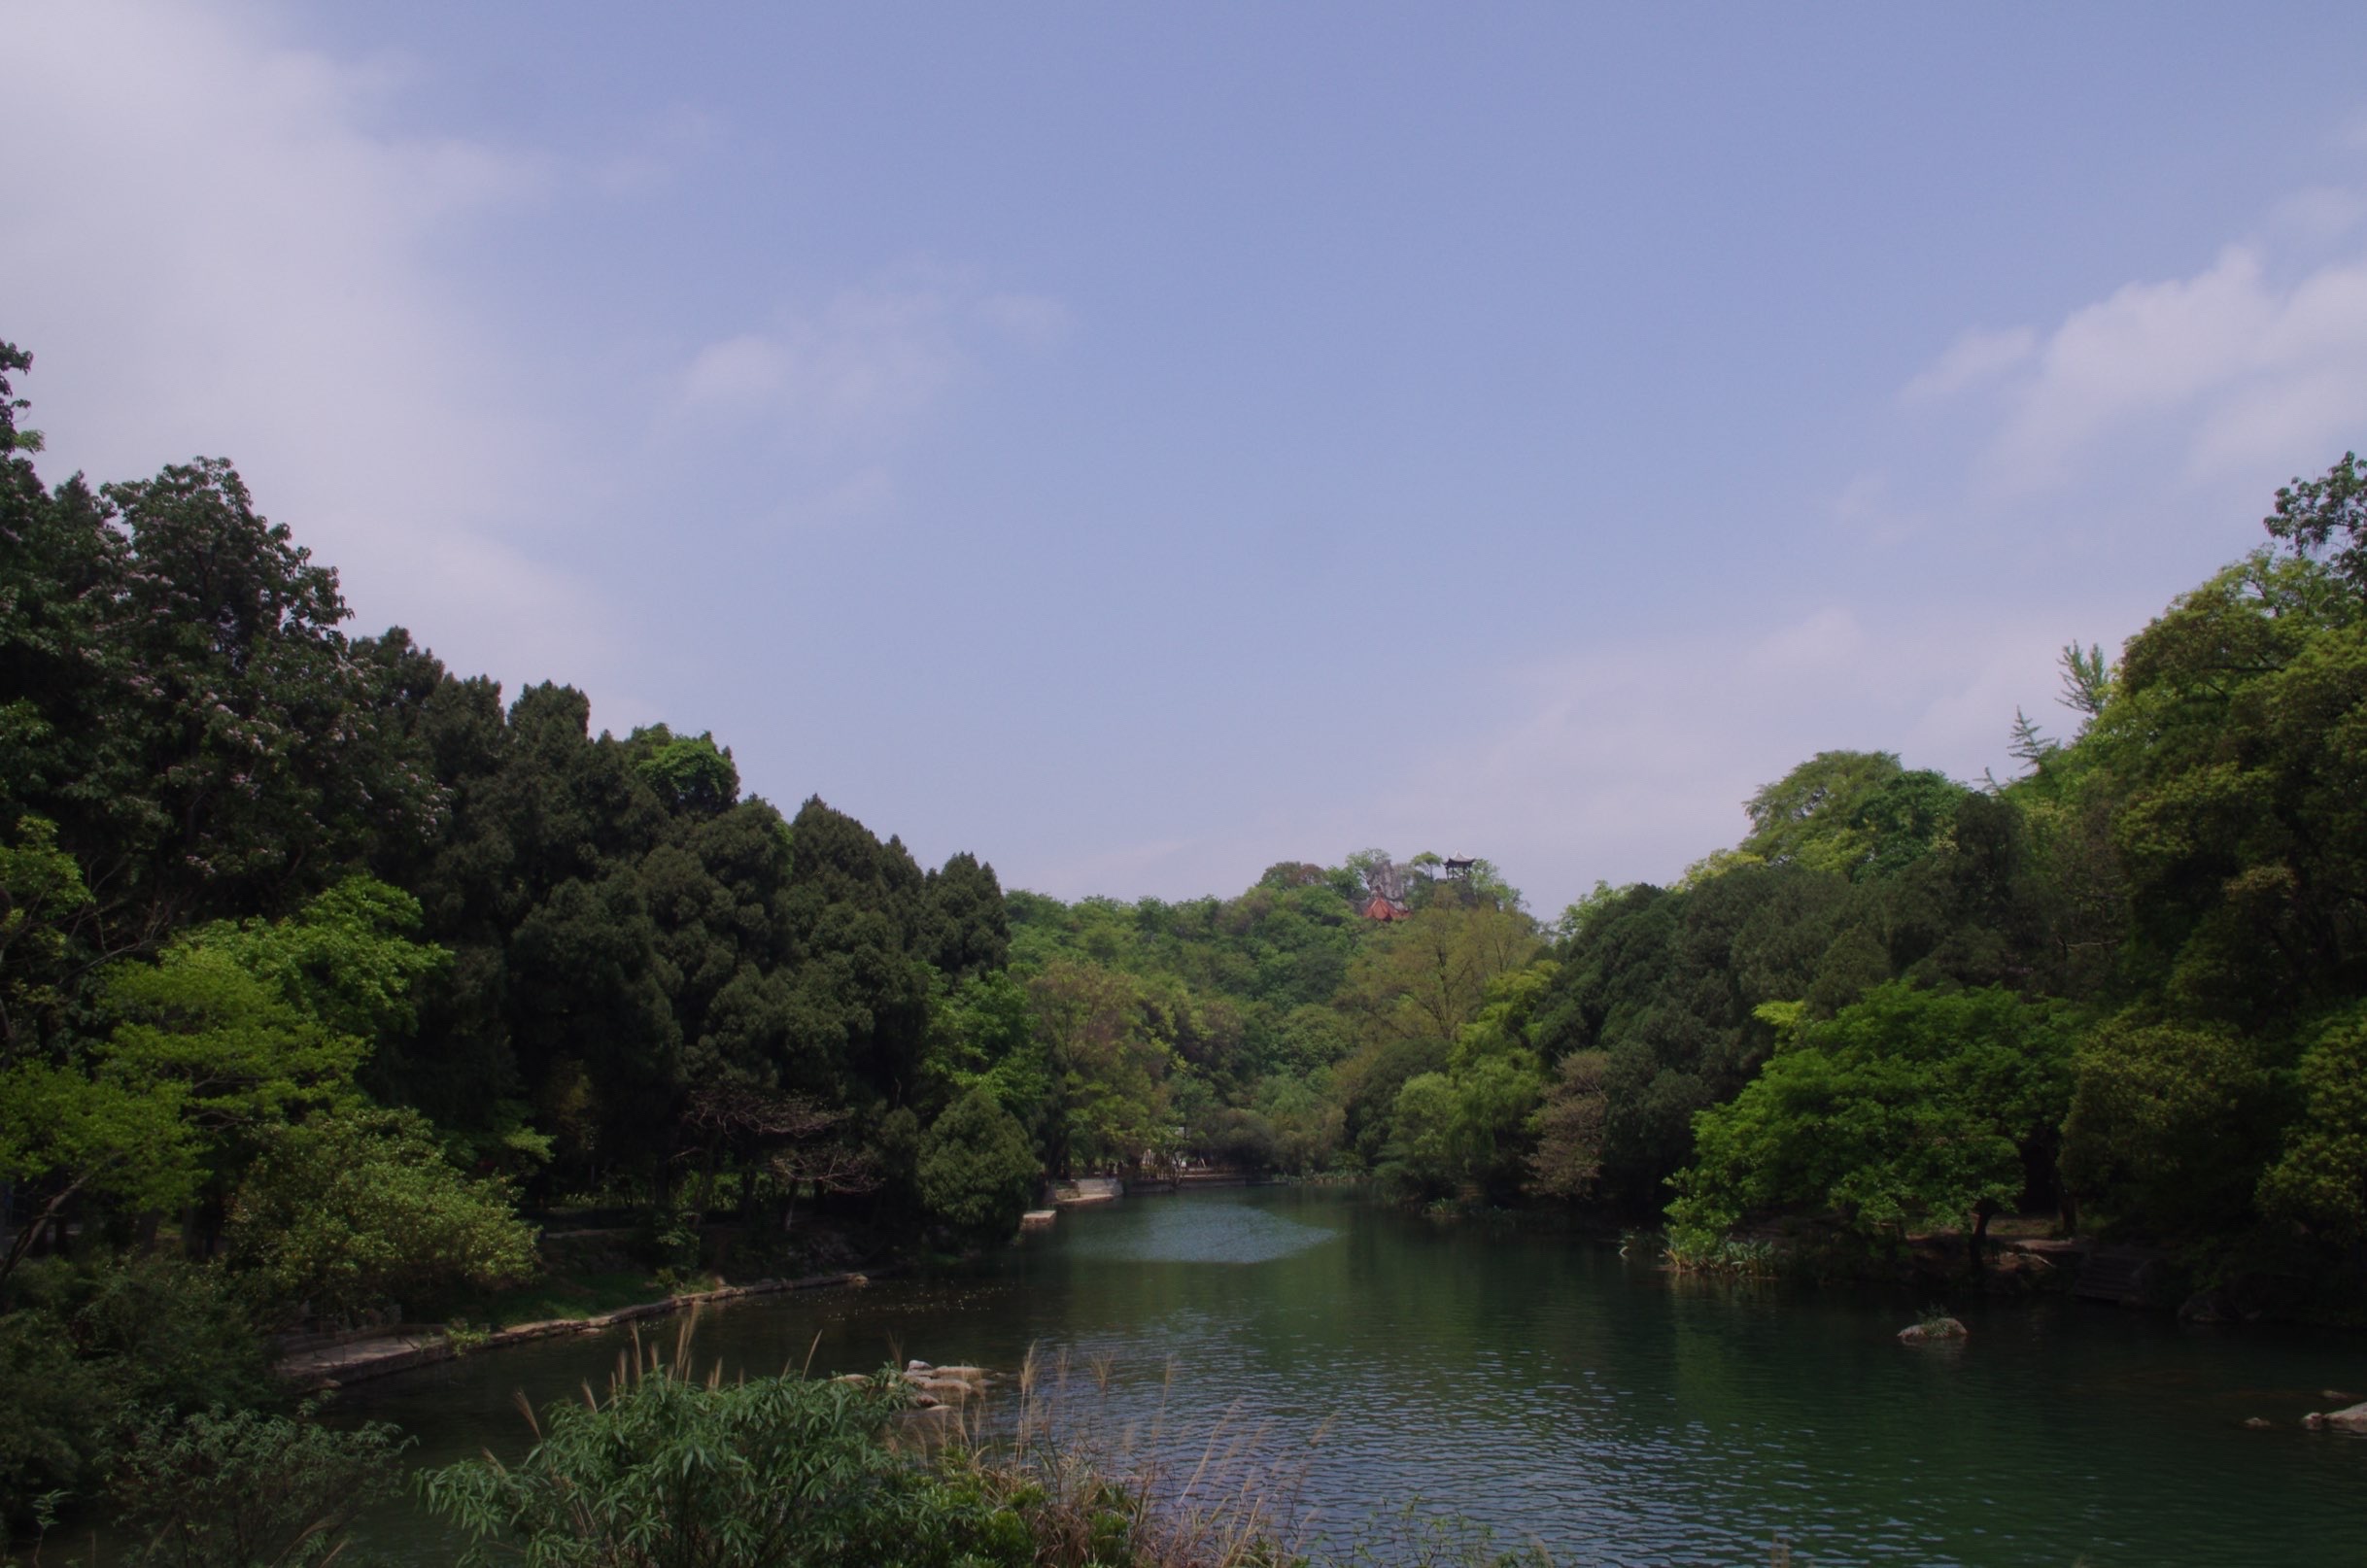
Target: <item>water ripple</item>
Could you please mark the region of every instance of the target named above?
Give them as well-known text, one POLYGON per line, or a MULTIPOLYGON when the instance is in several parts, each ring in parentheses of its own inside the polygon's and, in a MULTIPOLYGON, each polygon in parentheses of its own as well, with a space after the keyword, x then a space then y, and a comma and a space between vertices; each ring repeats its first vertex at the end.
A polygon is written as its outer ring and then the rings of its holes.
MULTIPOLYGON (((1905 1350, 1892 1337, 1919 1304, 1848 1294, 1699 1288, 1595 1246, 1431 1226, 1333 1193, 1256 1190, 1144 1199, 1064 1214, 1057 1228, 978 1273, 756 1303, 715 1313, 701 1328, 702 1356, 759 1371, 814 1355, 816 1371, 866 1370, 906 1354, 1013 1369, 1035 1347, 1084 1423, 1187 1469, 1201 1454, 1250 1442, 1257 1463, 1286 1478, 1312 1541, 1373 1544, 1381 1560, 1416 1555, 1404 1516, 1447 1511, 1491 1527, 1506 1545, 1537 1538, 1579 1564, 1763 1563, 1778 1535, 1818 1565, 2357 1561, 2357 1498, 2367 1494, 2367 1442, 2299 1430, 2320 1387, 2367 1387, 2367 1346, 2350 1337, 2271 1332, 2198 1336, 2159 1318, 2070 1305, 1963 1309, 1973 1337, 1948 1356, 1905 1350), (2240 1428, 2255 1413, 2278 1422, 2269 1433, 2240 1428)), ((524 1444, 509 1391, 557 1398, 614 1359, 614 1345, 570 1340, 461 1362, 378 1402, 419 1431, 429 1462, 524 1444)), ((370 1545, 396 1560, 442 1561, 449 1547, 417 1518, 387 1518, 370 1545)))

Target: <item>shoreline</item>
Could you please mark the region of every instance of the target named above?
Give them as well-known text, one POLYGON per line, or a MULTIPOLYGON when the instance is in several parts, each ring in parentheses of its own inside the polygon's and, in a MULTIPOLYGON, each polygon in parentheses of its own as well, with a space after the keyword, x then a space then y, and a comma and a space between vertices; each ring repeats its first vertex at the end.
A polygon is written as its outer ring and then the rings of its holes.
POLYGON ((705 1291, 678 1293, 579 1318, 555 1318, 523 1323, 483 1334, 468 1333, 457 1345, 445 1324, 397 1327, 286 1355, 273 1365, 275 1374, 312 1393, 324 1393, 495 1348, 500 1348, 566 1335, 590 1334, 636 1321, 668 1316, 679 1312, 776 1294, 840 1286, 861 1288, 874 1278, 894 1277, 909 1270, 909 1263, 891 1262, 865 1269, 802 1277, 792 1279, 768 1278, 705 1291))

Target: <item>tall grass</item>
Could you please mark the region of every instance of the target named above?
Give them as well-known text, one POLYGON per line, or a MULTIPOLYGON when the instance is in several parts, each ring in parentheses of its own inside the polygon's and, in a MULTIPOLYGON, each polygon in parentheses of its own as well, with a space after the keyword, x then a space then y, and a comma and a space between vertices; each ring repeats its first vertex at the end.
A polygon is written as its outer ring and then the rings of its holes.
MULTIPOLYGON (((1169 1361, 1153 1380, 1132 1377, 1112 1353, 1031 1349, 1014 1374, 944 1380, 942 1402, 925 1406, 914 1378, 890 1366, 872 1376, 812 1380, 795 1365, 754 1381, 696 1356, 696 1312, 681 1320, 669 1356, 635 1332, 606 1382, 538 1413, 519 1401, 537 1440, 534 1451, 513 1468, 485 1459, 422 1478, 430 1505, 479 1537, 465 1563, 508 1557, 573 1568, 669 1568, 680 1564, 853 1568, 880 1561, 965 1568, 1552 1568, 1553 1554, 1538 1541, 1506 1545, 1486 1528, 1420 1502, 1322 1532, 1303 1494, 1327 1430, 1285 1444, 1235 1407, 1199 1429, 1170 1419, 1180 1371, 1169 1361)), ((1771 1560, 1788 1564, 1790 1550, 1778 1541, 1771 1560)))
POLYGON ((1774 1242, 1741 1238, 1694 1227, 1672 1227, 1665 1235, 1663 1259, 1672 1273, 1721 1276, 1745 1278, 1772 1278, 1778 1274, 1781 1258, 1774 1242))
POLYGON ((1125 1395, 1120 1366, 1111 1353, 1031 1349, 1002 1399, 994 1394, 947 1420, 953 1428, 936 1459, 943 1473, 971 1479, 1025 1523, 1042 1568, 1118 1564, 1149 1568, 1550 1568, 1553 1556, 1536 1541, 1506 1548, 1490 1529, 1411 1500, 1399 1509, 1317 1534, 1323 1520, 1304 1503, 1307 1477, 1329 1433, 1329 1422, 1285 1445, 1267 1422, 1245 1419, 1237 1403, 1200 1432, 1179 1429, 1171 1420, 1171 1400, 1180 1373, 1173 1361, 1162 1364, 1149 1413, 1126 1414, 1113 1397, 1125 1395))

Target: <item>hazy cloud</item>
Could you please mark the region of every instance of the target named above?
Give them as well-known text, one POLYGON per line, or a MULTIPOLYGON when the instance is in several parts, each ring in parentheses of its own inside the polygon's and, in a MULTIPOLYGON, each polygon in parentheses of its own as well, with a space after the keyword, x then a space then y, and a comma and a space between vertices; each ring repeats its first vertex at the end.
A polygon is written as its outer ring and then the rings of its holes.
POLYGON ((2037 334, 2027 326, 1999 331, 1972 329, 1963 333, 1934 364, 1909 382, 1902 391, 1902 399, 1910 403, 1939 400, 1984 381, 1992 380, 2028 360, 2037 348, 2037 334))
POLYGON ((1036 294, 1008 293, 992 295, 978 302, 975 312, 982 322, 1014 343, 1032 350, 1046 350, 1064 342, 1073 328, 1073 316, 1058 300, 1036 294))
POLYGON ((363 118, 400 88, 399 75, 285 47, 235 13, 94 1, 13 12, 8 25, 10 143, 40 153, 12 160, 10 200, 0 206, 0 294, 10 302, 9 329, 38 359, 26 388, 52 444, 44 471, 127 478, 202 452, 236 460, 266 509, 340 570, 365 631, 398 617, 464 667, 598 680, 602 665, 597 598, 579 579, 506 537, 529 497, 562 467, 554 435, 521 411, 486 322, 429 256, 481 214, 537 196, 550 178, 546 159, 463 140, 381 135, 363 118))
POLYGON ((1741 803, 1760 787, 1819 751, 1839 748, 1899 751, 1906 763, 1971 781, 2007 763, 2005 742, 2017 704, 2045 724, 2059 634, 2040 611, 2002 619, 1969 607, 1873 628, 1847 606, 1825 606, 1780 622, 1584 649, 1545 664, 1499 671, 1493 691, 1473 695, 1493 716, 1455 733, 1434 733, 1323 798, 1217 829, 1052 861, 1030 883, 1066 898, 1121 886, 1180 895, 1243 887, 1273 860, 1316 855, 1331 861, 1361 845, 1486 856, 1509 870, 1536 912, 1549 917, 1597 880, 1670 882, 1701 855, 1735 842, 1748 830, 1741 803))
POLYGON ((972 297, 953 288, 925 284, 907 288, 889 285, 847 290, 810 311, 781 310, 764 327, 707 344, 694 352, 677 377, 674 418, 707 422, 719 417, 767 427, 811 454, 890 446, 914 432, 924 418, 978 361, 977 332, 988 327, 1000 335, 1046 342, 1067 321, 1057 302, 1025 296, 972 297))

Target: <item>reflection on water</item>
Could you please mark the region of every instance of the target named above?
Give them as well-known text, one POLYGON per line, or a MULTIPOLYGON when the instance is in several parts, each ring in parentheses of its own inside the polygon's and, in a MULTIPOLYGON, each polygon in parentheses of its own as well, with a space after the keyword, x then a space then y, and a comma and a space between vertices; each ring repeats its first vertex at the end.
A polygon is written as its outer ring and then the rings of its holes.
MULTIPOLYGON (((1550 1544, 1568 1561, 1629 1564, 1760 1562, 1780 1533, 1805 1563, 2258 1563, 2359 1560, 2358 1505, 2367 1494, 2367 1441, 2298 1429, 2322 1387, 2367 1388, 2367 1344, 2336 1334, 2186 1329, 2165 1319, 2071 1303, 1961 1309, 1973 1333, 1963 1346, 1910 1351, 1891 1338, 1921 1302, 1675 1281, 1604 1246, 1425 1223, 1327 1189, 1258 1189, 1139 1198, 1064 1214, 1053 1231, 971 1271, 733 1306, 707 1314, 698 1330, 699 1360, 737 1369, 869 1370, 905 1356, 1015 1369, 1032 1346, 1108 1375, 1106 1419, 1195 1455, 1219 1424, 1258 1429, 1302 1475, 1299 1495, 1315 1535, 1336 1541, 1413 1500, 1550 1544)), ((383 1385, 349 1403, 419 1432, 424 1462, 525 1446, 513 1389, 544 1402, 615 1364, 618 1335, 493 1352, 383 1385)), ((415 1515, 395 1510, 374 1521, 372 1545, 400 1561, 445 1562, 451 1546, 415 1515)))
POLYGON ((1338 1239, 1340 1231, 1242 1203, 1164 1202, 1153 1199, 1136 1201, 1127 1216, 1133 1223, 1103 1222, 1072 1227, 1065 1252, 1074 1260, 1117 1260, 1169 1264, 1261 1264, 1338 1239))

